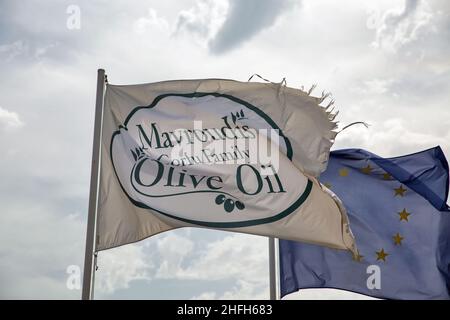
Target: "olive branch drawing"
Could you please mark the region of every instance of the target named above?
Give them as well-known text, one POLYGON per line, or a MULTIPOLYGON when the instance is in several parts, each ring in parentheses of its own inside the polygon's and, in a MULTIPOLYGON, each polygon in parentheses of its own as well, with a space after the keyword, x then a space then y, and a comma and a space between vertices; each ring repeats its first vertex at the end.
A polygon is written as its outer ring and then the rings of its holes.
POLYGON ((131 153, 132 153, 133 157, 136 162, 141 159, 145 157, 146 155, 142 148, 140 147, 138 147, 134 149, 134 152, 133 149, 130 149, 131 153))

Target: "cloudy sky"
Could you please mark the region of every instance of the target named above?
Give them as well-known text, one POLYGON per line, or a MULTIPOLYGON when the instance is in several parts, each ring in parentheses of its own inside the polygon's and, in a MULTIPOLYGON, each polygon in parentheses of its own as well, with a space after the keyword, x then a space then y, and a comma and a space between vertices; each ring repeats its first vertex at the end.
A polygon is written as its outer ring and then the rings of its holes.
MULTIPOLYGON (((96 71, 100 66, 106 69, 110 84, 131 84, 183 78, 230 78, 245 81, 255 72, 273 81, 280 81, 285 77, 289 86, 295 87, 317 85, 316 94, 324 90, 332 92, 337 106, 341 126, 354 121, 368 121, 370 128, 354 127, 339 134, 334 148, 353 147, 364 148, 385 157, 410 153, 438 145, 450 156, 450 3, 445 0, 332 1, 328 0, 265 0, 105 1, 0 0, 0 7, 0 298, 48 298, 79 299, 81 291, 66 286, 68 266, 82 266, 86 224, 94 111, 96 71)), ((264 299, 268 297, 267 239, 261 237, 187 228, 161 234, 141 242, 100 253, 95 292, 97 298, 177 298, 264 299)), ((363 298, 355 294, 330 290, 306 290, 287 298, 363 298)))

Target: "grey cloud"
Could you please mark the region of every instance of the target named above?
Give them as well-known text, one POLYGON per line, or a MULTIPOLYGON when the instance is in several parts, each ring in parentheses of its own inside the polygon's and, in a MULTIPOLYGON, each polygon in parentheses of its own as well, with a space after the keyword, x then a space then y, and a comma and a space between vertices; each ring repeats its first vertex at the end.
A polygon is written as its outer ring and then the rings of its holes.
POLYGON ((417 8, 420 1, 421 0, 405 0, 405 5, 403 11, 402 11, 398 13, 390 12, 386 14, 385 18, 385 22, 390 25, 394 25, 397 24, 415 12, 417 8))
POLYGON ((2 203, 2 214, 0 226, 0 284, 0 299, 29 299, 44 298, 59 299, 63 298, 76 299, 80 298, 80 292, 76 290, 68 290, 65 284, 67 277, 66 268, 71 264, 81 266, 82 262, 83 239, 85 227, 84 221, 84 202, 64 192, 68 187, 66 182, 58 182, 45 178, 29 177, 26 170, 21 171, 19 167, 26 166, 25 161, 19 154, 15 158, 20 165, 12 166, 7 159, 1 162, 2 166, 10 169, 2 171, 2 183, 0 183, 0 203, 2 203))
POLYGON ((201 22, 197 21, 197 17, 188 11, 185 11, 180 13, 177 19, 175 29, 175 33, 182 32, 180 31, 185 30, 191 33, 196 34, 202 37, 207 37, 209 33, 209 25, 201 22))
POLYGON ((212 53, 219 54, 232 50, 253 37, 263 30, 273 25, 278 17, 295 3, 290 0, 250 0, 244 1, 230 0, 230 6, 226 20, 216 35, 209 43, 209 48, 212 53))
POLYGON ((0 45, 9 50, 3 53, 2 57, 19 59, 23 62, 32 63, 43 56, 44 53, 49 55, 56 59, 70 58, 76 49, 81 47, 81 37, 74 32, 70 32, 66 27, 66 23, 67 15, 65 11, 68 4, 67 0, 49 5, 45 2, 32 0, 25 3, 14 1, 4 1, 0 6, 0 45))
MULTIPOLYGON (((135 2, 131 7, 127 0, 118 0, 113 2, 81 0, 74 1, 70 0, 63 0, 55 2, 31 0, 25 2, 10 0, 2 0, 0 4, 0 46, 14 46, 15 51, 10 51, 22 62, 32 64, 44 57, 53 62, 65 63, 79 59, 80 55, 90 54, 109 38, 114 36, 113 31, 119 29, 132 32, 132 20, 146 12, 149 4, 143 1, 135 2), (67 29, 67 21, 71 14, 66 11, 70 5, 77 5, 80 10, 80 29, 67 29)), ((4 58, 5 56, 0 49, 0 58, 4 58)))
MULTIPOLYGON (((387 10, 382 16, 376 27, 376 32, 375 39, 373 43, 374 47, 385 49, 386 51, 395 53, 401 51, 409 55, 425 55, 428 49, 435 50, 435 48, 441 48, 442 39, 450 39, 441 34, 437 35, 435 30, 440 30, 449 35, 448 27, 449 17, 445 12, 448 12, 448 4, 443 0, 426 1, 420 0, 405 0, 404 7, 401 11, 394 9, 387 10), (419 42, 430 44, 430 40, 434 42, 432 45, 422 46, 419 42)), ((450 40, 445 42, 448 46, 450 40)))
POLYGON ((386 48, 392 51, 396 51, 400 47, 407 41, 413 38, 418 26, 426 24, 426 21, 420 21, 427 18, 423 17, 419 20, 415 15, 418 11, 421 0, 405 0, 404 7, 401 11, 394 9, 390 9, 385 12, 378 23, 376 30, 376 36, 373 45, 376 47, 386 48))
POLYGON ((174 34, 177 35, 186 32, 199 38, 202 40, 207 41, 213 36, 224 20, 228 10, 229 0, 218 0, 214 1, 208 0, 197 0, 194 6, 187 10, 183 10, 179 12, 175 22, 175 29, 174 34))
POLYGON ((384 14, 383 20, 377 31, 375 44, 387 53, 388 63, 393 67, 392 72, 384 72, 384 81, 386 81, 386 75, 391 73, 392 80, 386 87, 386 92, 390 94, 389 98, 395 97, 400 98, 401 102, 417 108, 427 107, 437 109, 442 107, 442 95, 447 92, 450 78, 450 62, 448 58, 450 54, 450 16, 447 11, 450 7, 448 1, 440 0, 423 1, 415 0, 407 0, 401 12, 389 10, 384 14))

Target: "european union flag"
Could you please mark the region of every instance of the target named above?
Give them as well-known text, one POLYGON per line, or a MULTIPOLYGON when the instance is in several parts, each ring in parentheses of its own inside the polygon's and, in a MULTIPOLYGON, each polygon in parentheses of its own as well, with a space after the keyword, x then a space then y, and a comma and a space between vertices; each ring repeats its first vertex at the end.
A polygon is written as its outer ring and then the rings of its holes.
POLYGON ((450 299, 450 217, 449 208, 446 204, 449 188, 449 170, 447 162, 440 146, 414 154, 393 158, 383 158, 361 149, 350 149, 331 152, 328 168, 321 176, 320 181, 332 190, 343 202, 348 212, 351 227, 356 239, 360 255, 354 259, 349 252, 290 241, 280 240, 280 280, 282 296, 304 288, 333 288, 347 290, 380 298, 395 299, 450 299))

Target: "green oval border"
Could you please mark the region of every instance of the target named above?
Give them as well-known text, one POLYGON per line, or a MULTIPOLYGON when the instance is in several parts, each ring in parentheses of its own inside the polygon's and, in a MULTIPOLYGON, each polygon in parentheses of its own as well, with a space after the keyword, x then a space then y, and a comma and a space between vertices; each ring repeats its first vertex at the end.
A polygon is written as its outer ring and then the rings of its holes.
POLYGON ((275 122, 266 114, 262 110, 243 100, 227 94, 222 94, 215 92, 210 93, 206 92, 196 92, 192 93, 168 93, 157 96, 149 106, 139 106, 134 108, 125 119, 124 124, 119 126, 119 129, 112 134, 110 146, 110 157, 116 177, 120 186, 131 202, 136 206, 145 209, 149 209, 157 212, 167 217, 187 223, 204 227, 219 228, 237 228, 265 224, 277 221, 287 216, 297 209, 308 197, 312 189, 312 181, 308 179, 306 187, 304 191, 298 199, 290 206, 282 212, 270 217, 252 220, 232 222, 208 222, 188 219, 172 215, 151 207, 141 202, 134 200, 127 192, 123 186, 117 173, 114 162, 112 152, 113 141, 116 136, 120 134, 120 129, 128 130, 127 125, 133 115, 141 109, 150 108, 154 107, 164 98, 172 96, 186 97, 191 98, 208 96, 223 97, 242 105, 253 111, 263 118, 273 129, 277 129, 280 136, 285 139, 286 147, 286 155, 292 162, 293 151, 289 140, 275 122))

